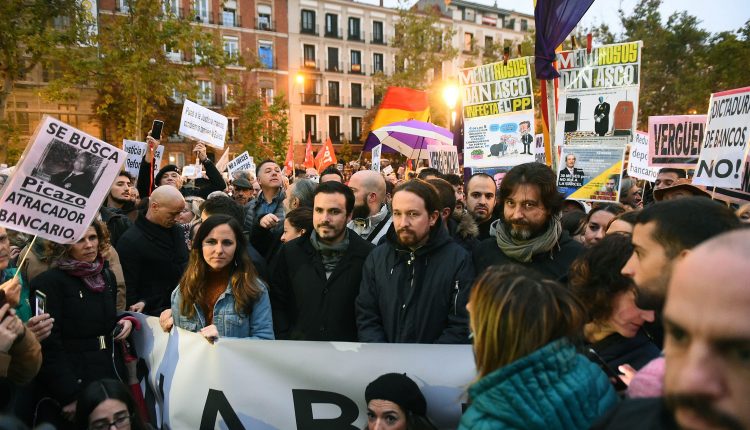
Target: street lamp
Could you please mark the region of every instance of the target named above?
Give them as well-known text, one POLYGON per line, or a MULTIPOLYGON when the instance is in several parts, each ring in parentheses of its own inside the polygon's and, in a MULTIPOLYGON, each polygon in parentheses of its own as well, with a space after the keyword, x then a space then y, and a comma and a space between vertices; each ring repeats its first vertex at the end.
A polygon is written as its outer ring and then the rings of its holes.
POLYGON ((299 72, 296 76, 296 80, 297 84, 302 85, 304 84, 304 79, 305 81, 304 75, 300 73, 299 72))
POLYGON ((443 96, 444 100, 450 111, 449 129, 452 129, 452 127, 455 122, 456 114, 455 109, 457 101, 459 95, 459 91, 458 87, 454 84, 448 84, 443 91, 443 96))

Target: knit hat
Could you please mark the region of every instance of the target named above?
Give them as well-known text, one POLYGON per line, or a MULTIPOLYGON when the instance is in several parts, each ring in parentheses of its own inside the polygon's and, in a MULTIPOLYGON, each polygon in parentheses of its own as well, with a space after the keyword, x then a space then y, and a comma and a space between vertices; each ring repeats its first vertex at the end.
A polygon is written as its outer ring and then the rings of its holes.
POLYGON ((160 169, 154 179, 155 188, 156 187, 158 187, 163 176, 165 174, 168 172, 175 172, 179 174, 180 172, 177 166, 172 164, 168 165, 167 165, 160 169))
POLYGON ((426 400, 416 383, 405 374, 393 373, 388 373, 379 377, 367 386, 365 392, 365 398, 367 403, 374 399, 390 401, 396 404, 404 410, 422 416, 426 416, 426 400))

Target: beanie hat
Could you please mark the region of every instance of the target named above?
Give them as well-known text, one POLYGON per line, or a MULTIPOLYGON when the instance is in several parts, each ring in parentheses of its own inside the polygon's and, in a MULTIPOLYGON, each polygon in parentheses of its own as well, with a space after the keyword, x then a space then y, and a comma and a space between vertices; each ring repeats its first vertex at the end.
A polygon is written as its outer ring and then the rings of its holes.
POLYGON ((405 374, 393 373, 388 373, 379 377, 367 386, 365 392, 365 398, 367 403, 374 399, 390 401, 396 404, 404 410, 422 416, 426 416, 426 400, 416 383, 405 374))
POLYGON ((160 169, 154 179, 155 187, 158 187, 162 178, 165 173, 170 172, 172 172, 181 173, 176 165, 170 164, 171 165, 167 165, 160 169))

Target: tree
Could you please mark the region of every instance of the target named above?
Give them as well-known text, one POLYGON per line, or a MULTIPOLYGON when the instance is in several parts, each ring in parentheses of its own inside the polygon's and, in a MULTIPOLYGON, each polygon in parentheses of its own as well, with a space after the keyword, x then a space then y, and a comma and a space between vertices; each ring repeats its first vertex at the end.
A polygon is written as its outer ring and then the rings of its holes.
POLYGON ((156 113, 170 105, 170 99, 186 96, 194 99, 197 94, 196 72, 200 69, 214 82, 221 85, 225 78, 224 70, 226 65, 242 63, 242 59, 226 55, 216 33, 205 31, 194 23, 194 14, 178 17, 177 12, 164 8, 166 3, 160 0, 129 0, 126 15, 100 16, 99 30, 95 39, 96 45, 57 53, 59 62, 64 65, 62 78, 52 82, 47 93, 53 99, 63 99, 78 86, 93 87, 99 93, 94 108, 102 123, 114 127, 116 135, 110 141, 116 141, 123 137, 138 140, 142 139, 156 113))
POLYGON ((269 105, 260 95, 258 89, 254 87, 246 89, 240 89, 238 95, 227 108, 228 113, 235 115, 239 118, 239 124, 237 132, 237 140, 246 151, 257 160, 272 159, 281 165, 284 163, 289 143, 289 131, 288 105, 283 94, 275 96, 269 105))
POLYGON ((13 124, 5 118, 8 98, 14 88, 15 82, 24 77, 39 65, 43 65, 47 62, 49 52, 59 49, 74 47, 86 39, 89 26, 92 22, 90 14, 78 0, 2 0, 0 4, 0 65, 0 160, 6 161, 8 153, 8 143, 13 134, 13 124))

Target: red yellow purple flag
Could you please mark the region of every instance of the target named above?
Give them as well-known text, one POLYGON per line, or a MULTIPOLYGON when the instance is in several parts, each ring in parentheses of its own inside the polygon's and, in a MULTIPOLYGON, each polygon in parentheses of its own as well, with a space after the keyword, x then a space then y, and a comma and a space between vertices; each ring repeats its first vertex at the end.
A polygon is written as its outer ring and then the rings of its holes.
POLYGON ((428 121, 429 117, 429 107, 428 96, 426 92, 402 87, 388 87, 380 105, 374 120, 371 126, 371 131, 395 122, 404 121, 413 119, 423 121, 428 121))
POLYGON ((325 168, 331 165, 335 165, 337 161, 334 148, 331 140, 329 136, 324 145, 320 149, 317 154, 315 158, 316 168, 318 172, 322 172, 325 168))

